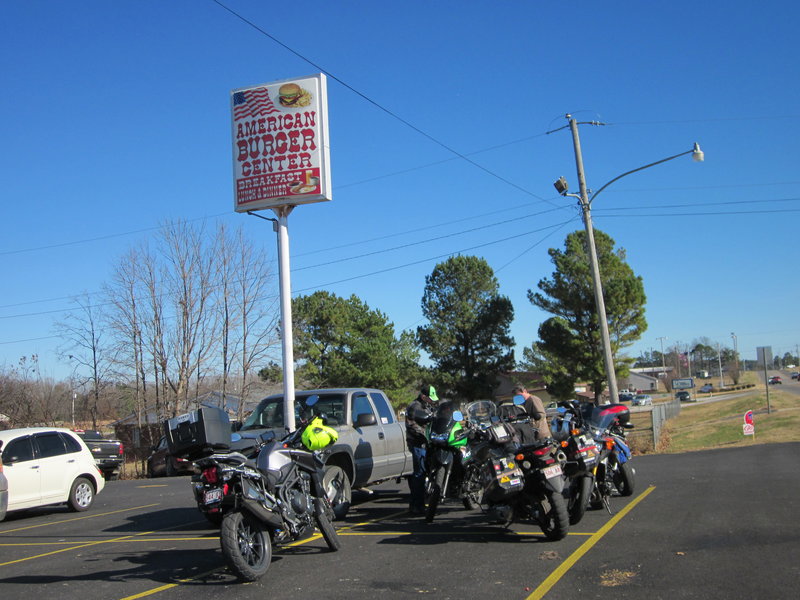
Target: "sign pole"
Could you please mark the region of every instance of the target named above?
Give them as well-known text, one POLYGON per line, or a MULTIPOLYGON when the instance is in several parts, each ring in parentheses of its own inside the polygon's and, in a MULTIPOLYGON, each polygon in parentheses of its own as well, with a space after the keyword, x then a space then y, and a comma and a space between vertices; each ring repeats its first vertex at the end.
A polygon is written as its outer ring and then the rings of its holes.
POLYGON ((279 219, 272 225, 278 236, 279 275, 281 324, 280 331, 282 343, 283 371, 284 421, 287 431, 295 431, 295 418, 294 403, 295 397, 292 319, 289 245, 288 228, 288 216, 294 206, 282 206, 273 209, 279 219))

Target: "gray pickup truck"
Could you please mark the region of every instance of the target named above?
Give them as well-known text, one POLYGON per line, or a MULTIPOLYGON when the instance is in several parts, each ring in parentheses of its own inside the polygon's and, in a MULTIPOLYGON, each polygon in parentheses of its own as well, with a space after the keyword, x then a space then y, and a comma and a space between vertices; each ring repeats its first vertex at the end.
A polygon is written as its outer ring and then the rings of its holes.
MULTIPOLYGON (((336 519, 343 519, 350 506, 352 489, 364 487, 392 479, 399 479, 412 473, 412 458, 406 444, 404 424, 399 422, 386 395, 381 390, 365 388, 339 388, 299 391, 295 394, 295 416, 298 421, 322 413, 327 419, 328 426, 335 428, 339 434, 337 442, 328 449, 323 483, 334 506, 336 519), (319 397, 312 407, 306 405, 306 400, 313 395, 319 397)), ((285 434, 282 393, 264 398, 242 425, 238 432, 244 439, 254 437, 268 430, 280 438, 285 434)))

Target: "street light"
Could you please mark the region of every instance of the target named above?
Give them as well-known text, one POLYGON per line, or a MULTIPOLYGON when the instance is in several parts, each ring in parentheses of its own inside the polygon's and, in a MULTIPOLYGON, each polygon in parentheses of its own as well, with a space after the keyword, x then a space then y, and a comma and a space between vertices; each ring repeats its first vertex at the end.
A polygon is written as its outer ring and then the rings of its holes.
MULTIPOLYGON (((615 370, 614 366, 598 261, 591 218, 591 204, 598 194, 611 184, 628 175, 688 154, 692 154, 693 160, 699 162, 704 161, 704 153, 700 150, 699 143, 694 143, 692 150, 677 154, 623 173, 606 183, 589 197, 586 185, 578 129, 579 123, 570 115, 565 115, 572 133, 580 195, 568 194, 568 185, 563 175, 553 184, 560 195, 578 198, 582 210, 592 274, 596 308, 599 322, 603 351, 604 365, 606 370, 609 393, 612 402, 618 402, 618 393, 615 370)), ((599 125, 603 123, 593 121, 579 124, 599 125)))

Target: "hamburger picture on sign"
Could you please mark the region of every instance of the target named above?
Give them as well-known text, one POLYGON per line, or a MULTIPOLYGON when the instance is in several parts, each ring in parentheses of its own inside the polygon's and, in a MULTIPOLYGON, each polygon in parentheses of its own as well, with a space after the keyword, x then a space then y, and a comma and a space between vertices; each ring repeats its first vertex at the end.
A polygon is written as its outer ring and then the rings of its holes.
POLYGON ((301 78, 278 81, 253 87, 236 89, 231 92, 234 187, 234 208, 238 212, 297 205, 330 200, 331 194, 327 107, 327 87, 325 74, 320 74, 301 78))

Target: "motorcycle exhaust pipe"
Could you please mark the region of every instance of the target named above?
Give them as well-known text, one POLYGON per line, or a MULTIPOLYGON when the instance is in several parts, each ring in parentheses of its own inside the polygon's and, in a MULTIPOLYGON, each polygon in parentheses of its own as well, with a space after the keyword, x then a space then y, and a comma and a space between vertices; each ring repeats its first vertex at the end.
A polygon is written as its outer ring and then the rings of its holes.
POLYGON ((242 498, 242 507, 263 522, 276 528, 282 528, 283 524, 282 520, 278 515, 273 512, 268 510, 256 501, 245 498, 242 498))

